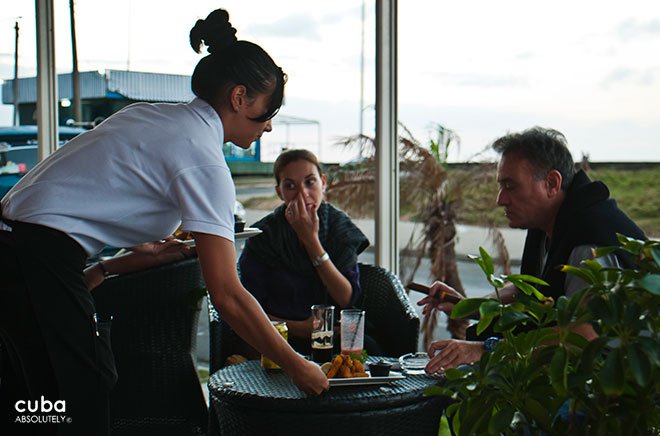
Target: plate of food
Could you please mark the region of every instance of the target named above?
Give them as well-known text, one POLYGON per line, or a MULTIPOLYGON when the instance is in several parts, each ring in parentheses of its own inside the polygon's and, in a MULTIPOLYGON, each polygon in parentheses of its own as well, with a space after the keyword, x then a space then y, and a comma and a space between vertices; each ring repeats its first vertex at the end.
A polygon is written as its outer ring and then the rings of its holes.
POLYGON ((400 373, 391 371, 387 376, 372 376, 370 371, 364 369, 363 364, 359 360, 347 355, 338 355, 330 362, 325 363, 321 367, 328 378, 330 386, 354 386, 369 385, 386 384, 406 377, 400 373))
MULTIPOLYGON (((261 229, 256 228, 246 227, 241 232, 235 233, 235 240, 245 239, 263 233, 261 229)), ((196 243, 194 239, 187 239, 179 241, 184 244, 191 247, 195 247, 196 243)))
POLYGON ((406 378, 403 374, 396 372, 390 372, 389 376, 375 376, 373 377, 369 375, 365 377, 345 378, 333 378, 328 380, 331 387, 348 386, 357 386, 372 385, 387 384, 397 380, 400 380, 406 378))

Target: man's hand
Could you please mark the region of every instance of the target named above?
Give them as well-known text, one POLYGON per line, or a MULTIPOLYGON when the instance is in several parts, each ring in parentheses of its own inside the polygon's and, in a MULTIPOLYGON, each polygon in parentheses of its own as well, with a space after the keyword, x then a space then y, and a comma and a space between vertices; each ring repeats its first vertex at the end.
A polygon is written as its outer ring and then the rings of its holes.
POLYGON ((423 314, 427 315, 434 309, 440 310, 449 315, 454 307, 454 303, 443 301, 438 297, 444 293, 454 296, 460 300, 464 299, 465 297, 448 285, 440 281, 435 281, 430 288, 428 296, 420 300, 417 304, 421 306, 425 306, 423 309, 423 314))
POLYGON ((475 341, 453 340, 440 340, 432 343, 428 349, 428 353, 431 358, 425 369, 428 373, 432 374, 438 372, 442 373, 449 368, 454 368, 462 364, 472 364, 480 359, 484 351, 483 342, 475 341))

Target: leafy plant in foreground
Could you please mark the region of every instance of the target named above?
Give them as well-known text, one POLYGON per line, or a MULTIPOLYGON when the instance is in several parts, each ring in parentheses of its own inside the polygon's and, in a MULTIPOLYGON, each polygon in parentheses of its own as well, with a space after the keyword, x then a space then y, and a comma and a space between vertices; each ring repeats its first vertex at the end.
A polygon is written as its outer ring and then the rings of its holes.
POLYGON ((455 401, 445 410, 455 432, 460 435, 485 434, 522 434, 625 435, 660 434, 660 318, 658 314, 660 303, 660 241, 637 241, 619 234, 620 246, 595 249, 595 256, 599 257, 620 250, 633 258, 637 267, 633 269, 604 267, 594 260, 585 261, 581 267, 564 266, 563 270, 584 280, 585 288, 570 298, 560 297, 557 302, 545 298, 533 285, 544 284, 540 279, 523 275, 495 275, 492 260, 482 248, 476 260, 497 292, 509 281, 522 291, 512 304, 503 304, 500 299, 466 299, 455 306, 451 317, 463 317, 479 312, 478 332, 491 325, 504 338, 493 353, 484 353, 478 364, 447 370, 445 384, 429 389, 428 394, 449 396, 455 401), (590 325, 599 337, 591 341, 576 333, 575 328, 590 325))

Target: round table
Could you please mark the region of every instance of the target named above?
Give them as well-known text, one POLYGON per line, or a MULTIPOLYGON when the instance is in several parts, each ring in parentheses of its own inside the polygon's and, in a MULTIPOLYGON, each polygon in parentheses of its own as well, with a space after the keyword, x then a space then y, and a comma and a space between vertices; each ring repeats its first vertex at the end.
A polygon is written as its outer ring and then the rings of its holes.
POLYGON ((261 368, 259 361, 249 361, 244 363, 223 368, 212 375, 209 381, 209 392, 218 417, 222 436, 259 434, 280 435, 332 435, 336 436, 357 435, 437 435, 440 419, 449 399, 442 397, 427 397, 423 395, 427 388, 437 384, 438 380, 425 376, 411 376, 382 385, 332 387, 329 391, 317 397, 309 397, 298 389, 287 375, 280 371, 267 371, 261 368))

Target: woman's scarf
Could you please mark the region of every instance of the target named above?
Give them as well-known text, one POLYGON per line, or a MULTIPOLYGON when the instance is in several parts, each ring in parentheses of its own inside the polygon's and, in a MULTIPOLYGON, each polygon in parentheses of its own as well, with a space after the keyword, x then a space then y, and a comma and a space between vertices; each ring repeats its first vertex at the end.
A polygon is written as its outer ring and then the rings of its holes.
MULTIPOLYGON (((261 229, 264 233, 247 240, 246 248, 262 262, 274 268, 287 270, 292 273, 314 279, 318 278, 316 272, 307 253, 298 238, 295 232, 284 216, 286 207, 284 204, 251 226, 261 229)), ((327 202, 323 202, 318 209, 319 227, 319 241, 329 255, 331 260, 340 272, 357 263, 357 256, 369 246, 369 241, 359 228, 353 223, 348 215, 327 202)))

